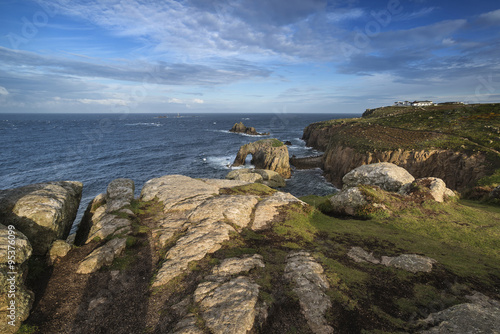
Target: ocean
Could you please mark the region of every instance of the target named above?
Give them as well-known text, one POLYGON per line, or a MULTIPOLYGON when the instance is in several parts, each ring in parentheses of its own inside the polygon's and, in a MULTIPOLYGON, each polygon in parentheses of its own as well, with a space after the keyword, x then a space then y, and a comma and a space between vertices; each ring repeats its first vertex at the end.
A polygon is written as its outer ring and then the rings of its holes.
MULTIPOLYGON (((240 146, 264 138, 275 138, 293 143, 288 147, 290 155, 299 157, 321 154, 306 146, 301 139, 304 128, 311 123, 328 119, 358 117, 354 114, 187 114, 181 115, 163 114, 0 114, 0 139, 2 146, 0 157, 0 190, 42 182, 68 180, 82 182, 84 186, 80 208, 74 227, 78 224, 88 203, 99 193, 105 192, 109 182, 117 178, 129 178, 134 180, 137 196, 146 180, 169 174, 179 174, 200 178, 223 178, 231 169, 230 165, 233 161, 240 146), (237 122, 242 122, 247 126, 254 126, 258 132, 270 132, 269 136, 252 136, 232 133, 228 131, 237 122)), ((321 169, 294 171, 285 188, 280 189, 296 196, 311 194, 325 195, 336 191, 335 187, 323 179, 321 169)), ((250 155, 245 167, 250 167, 250 155)))

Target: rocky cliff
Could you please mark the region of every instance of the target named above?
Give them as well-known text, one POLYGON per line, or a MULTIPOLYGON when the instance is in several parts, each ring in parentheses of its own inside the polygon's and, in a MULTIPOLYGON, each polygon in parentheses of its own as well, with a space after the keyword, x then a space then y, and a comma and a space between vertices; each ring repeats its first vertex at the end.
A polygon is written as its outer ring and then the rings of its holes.
POLYGON ((342 186, 342 177, 351 170, 361 165, 379 162, 391 162, 406 169, 417 178, 431 176, 443 179, 451 189, 462 190, 475 186, 478 180, 491 175, 500 167, 500 155, 496 146, 500 139, 494 125, 497 118, 490 116, 500 112, 496 109, 487 109, 497 113, 487 113, 480 107, 475 108, 452 110, 447 114, 448 119, 442 119, 446 113, 442 110, 404 110, 399 113, 390 109, 391 113, 377 112, 368 117, 355 119, 335 120, 311 124, 304 131, 303 138, 309 146, 325 152, 322 160, 325 176, 338 187, 342 186), (464 117, 465 111, 473 116, 464 117))
POLYGON ((258 133, 254 127, 247 127, 241 122, 239 123, 235 123, 231 129, 229 130, 230 132, 247 134, 250 135, 261 136, 265 136, 270 134, 268 133, 258 133))
POLYGON ((241 146, 233 163, 233 166, 240 166, 245 164, 245 160, 248 154, 252 154, 252 159, 251 163, 254 164, 257 169, 265 169, 275 171, 285 178, 291 178, 291 171, 289 161, 289 157, 288 148, 280 141, 276 139, 264 139, 241 146))
MULTIPOLYGON (((130 179, 117 179, 110 182, 105 192, 93 200, 80 225, 76 246, 57 239, 49 248, 50 262, 43 256, 31 256, 31 243, 36 243, 36 234, 28 238, 16 230, 16 260, 10 264, 8 249, 14 227, 0 227, 0 316, 13 315, 16 327, 2 322, 1 332, 14 333, 23 320, 22 332, 39 333, 147 333, 204 334, 310 333, 414 332, 433 333, 451 324, 455 332, 491 331, 498 327, 500 318, 499 287, 498 212, 491 208, 485 210, 461 205, 447 197, 437 204, 426 206, 418 201, 408 206, 395 195, 391 197, 376 185, 401 185, 410 181, 405 171, 392 172, 383 164, 375 169, 353 171, 347 182, 376 184, 360 188, 366 201, 375 204, 390 198, 392 213, 377 220, 378 215, 371 215, 373 220, 339 219, 324 215, 319 209, 327 206, 314 196, 307 203, 287 193, 277 191, 262 184, 241 180, 197 179, 181 175, 165 175, 148 181, 142 186, 140 198, 134 198, 135 183, 130 179), (9 309, 10 299, 15 300, 15 310, 9 309), (467 318, 467 322, 453 322, 457 318, 467 318), (19 274, 11 275, 11 264, 19 274), (392 182, 379 181, 388 177, 392 182)), ((35 211, 44 212, 40 205, 35 211)))

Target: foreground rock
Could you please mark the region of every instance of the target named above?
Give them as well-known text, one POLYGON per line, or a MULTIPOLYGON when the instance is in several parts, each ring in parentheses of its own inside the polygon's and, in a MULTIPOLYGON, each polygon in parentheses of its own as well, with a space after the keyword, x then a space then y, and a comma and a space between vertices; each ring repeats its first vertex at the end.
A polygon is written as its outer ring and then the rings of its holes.
POLYGON ((231 129, 229 130, 230 132, 247 134, 248 135, 257 135, 262 136, 269 135, 269 133, 258 133, 254 127, 247 127, 241 122, 239 123, 235 123, 231 129))
MULTIPOLYGON (((255 254, 256 255, 225 259, 221 264, 213 268, 211 275, 205 278, 209 281, 199 284, 193 296, 193 300, 196 304, 203 319, 205 325, 213 334, 245 334, 254 328, 255 319, 258 314, 257 302, 259 293, 259 286, 253 282, 253 280, 245 276, 240 276, 231 279, 231 275, 236 275, 247 272, 258 267, 262 268, 265 267, 262 256, 255 254)), ((196 324, 193 314, 188 314, 177 324, 175 333, 204 333, 196 324)))
POLYGON ((240 166, 245 164, 245 160, 248 154, 252 154, 252 164, 254 164, 256 168, 261 169, 271 170, 279 173, 283 178, 291 178, 291 171, 289 161, 289 156, 287 147, 280 141, 276 139, 265 139, 259 141, 241 146, 234 161, 233 166, 240 166))
POLYGON ((17 332, 22 322, 28 318, 30 310, 34 301, 34 295, 24 284, 26 275, 28 268, 26 262, 32 254, 32 248, 26 236, 14 228, 8 228, 0 223, 0 316, 2 320, 0 323, 0 332, 8 334, 17 332), (15 258, 13 259, 7 255, 13 255, 7 251, 15 249, 15 258), (15 303, 13 308, 12 302, 15 303))
POLYGON ((98 195, 90 204, 79 226, 75 240, 75 244, 80 245, 88 243, 94 240, 98 241, 114 235, 124 235, 131 232, 131 227, 133 214, 130 208, 131 202, 134 197, 134 182, 129 179, 117 179, 110 182, 107 189, 107 193, 98 195))
POLYGON ((429 317, 422 322, 425 326, 430 328, 418 333, 425 334, 467 333, 495 334, 499 333, 500 325, 500 302, 491 299, 479 293, 475 293, 474 295, 466 297, 471 301, 468 303, 456 305, 442 311, 436 313, 432 313, 429 317))
POLYGON ((272 195, 260 201, 255 208, 254 219, 252 226, 252 230, 257 231, 262 230, 268 228, 273 221, 275 221, 276 217, 279 213, 279 208, 287 205, 295 203, 305 206, 307 204, 288 193, 277 192, 272 195))
POLYGON ((323 268, 307 252, 301 251, 299 252, 293 252, 288 255, 285 270, 285 278, 294 285, 293 290, 298 296, 302 311, 313 333, 318 334, 326 334, 333 333, 333 328, 327 324, 325 317, 325 313, 332 305, 330 299, 324 292, 330 287, 326 277, 323 273, 323 268))
POLYGON ((403 194, 408 195, 415 197, 420 197, 425 200, 426 199, 431 199, 437 202, 444 202, 446 197, 454 197, 455 193, 451 189, 447 188, 445 182, 439 178, 429 177, 416 179, 415 181, 405 185, 401 188, 399 192, 403 194))
POLYGON ((114 259, 122 254, 126 247, 126 238, 117 238, 109 241, 102 246, 96 249, 83 260, 80 264, 77 270, 77 273, 82 274, 87 274, 92 273, 98 270, 104 266, 108 266, 112 264, 114 259))
POLYGON ((394 257, 382 256, 380 260, 374 257, 373 253, 369 253, 360 247, 352 247, 346 255, 356 262, 367 262, 375 264, 381 264, 389 267, 393 267, 413 273, 422 272, 431 272, 433 266, 437 261, 431 258, 415 254, 404 254, 394 257))
POLYGON ((404 185, 410 183, 416 179, 403 168, 391 163, 383 162, 381 163, 376 163, 367 165, 363 165, 354 169, 345 175, 342 180, 345 187, 353 187, 359 185, 372 185, 379 186, 381 189, 392 192, 397 192, 404 185))
POLYGON ((273 188, 285 187, 286 183, 283 177, 278 173, 274 171, 261 169, 252 169, 244 168, 231 171, 226 175, 226 179, 233 180, 237 180, 244 181, 250 183, 261 183, 273 188))
POLYGON ((57 239, 66 239, 70 231, 73 222, 76 216, 81 197, 83 184, 79 182, 69 181, 61 181, 36 184, 14 189, 0 190, 0 215, 2 218, 2 223, 6 225, 13 225, 27 237, 30 241, 35 255, 44 255, 48 250, 53 241, 57 239))

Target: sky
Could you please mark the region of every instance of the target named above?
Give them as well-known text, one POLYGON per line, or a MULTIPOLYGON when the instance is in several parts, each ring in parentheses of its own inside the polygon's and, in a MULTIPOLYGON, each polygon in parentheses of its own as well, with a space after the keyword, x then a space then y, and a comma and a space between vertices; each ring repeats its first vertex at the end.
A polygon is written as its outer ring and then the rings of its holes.
POLYGON ((500 3, 496 0, 485 1, 373 0, 128 0, 0 0, 0 113, 40 112, 77 113, 182 113, 225 112, 304 113, 360 113, 369 108, 391 105, 396 101, 431 100, 435 102, 460 101, 471 103, 500 102, 500 3))

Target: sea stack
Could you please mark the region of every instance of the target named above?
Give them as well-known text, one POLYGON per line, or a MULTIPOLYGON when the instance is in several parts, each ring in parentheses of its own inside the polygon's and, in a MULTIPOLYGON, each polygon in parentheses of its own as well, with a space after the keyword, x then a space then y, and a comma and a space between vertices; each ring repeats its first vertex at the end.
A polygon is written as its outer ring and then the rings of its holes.
POLYGON ((235 123, 231 129, 230 132, 238 133, 242 133, 250 135, 261 135, 259 136, 269 135, 269 133, 258 133, 254 127, 247 127, 241 122, 239 123, 235 123))

